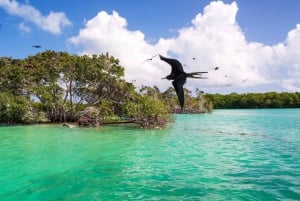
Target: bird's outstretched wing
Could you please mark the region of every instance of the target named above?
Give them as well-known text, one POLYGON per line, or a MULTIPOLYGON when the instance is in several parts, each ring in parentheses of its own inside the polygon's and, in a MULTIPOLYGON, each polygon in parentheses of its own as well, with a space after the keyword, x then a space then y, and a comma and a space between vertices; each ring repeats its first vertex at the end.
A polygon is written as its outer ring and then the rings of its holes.
POLYGON ((182 109, 183 109, 184 103, 184 94, 183 85, 184 85, 186 81, 186 77, 185 76, 181 76, 179 77, 172 82, 172 83, 174 87, 179 101, 181 108, 182 109))
POLYGON ((171 65, 172 68, 171 75, 177 76, 183 73, 184 73, 184 71, 182 65, 178 60, 165 57, 161 55, 159 55, 160 59, 164 61, 170 65, 171 65))
POLYGON ((159 56, 157 55, 159 54, 155 55, 143 61, 143 63, 147 61, 151 61, 157 56, 159 56))

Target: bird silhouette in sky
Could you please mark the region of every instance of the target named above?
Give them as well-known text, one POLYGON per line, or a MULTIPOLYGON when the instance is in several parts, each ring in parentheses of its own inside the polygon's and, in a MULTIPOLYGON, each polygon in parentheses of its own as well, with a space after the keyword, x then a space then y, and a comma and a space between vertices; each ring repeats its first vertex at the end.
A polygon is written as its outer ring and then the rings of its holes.
POLYGON ((209 72, 194 72, 188 73, 184 72, 182 65, 178 60, 170 58, 165 57, 161 55, 159 55, 160 59, 171 65, 171 73, 163 79, 173 80, 172 83, 175 89, 175 91, 177 95, 181 109, 181 111, 183 111, 184 103, 184 93, 183 86, 185 83, 187 78, 204 79, 206 79, 206 77, 202 77, 202 74, 207 73, 209 72))
POLYGON ((41 46, 39 45, 34 45, 31 47, 37 48, 41 48, 41 46))
POLYGON ((153 61, 151 60, 157 56, 159 55, 156 55, 152 56, 152 57, 147 59, 144 61, 143 62, 143 63, 147 61, 153 61))
POLYGON ((220 67, 215 67, 214 70, 218 70, 219 68, 220 67))

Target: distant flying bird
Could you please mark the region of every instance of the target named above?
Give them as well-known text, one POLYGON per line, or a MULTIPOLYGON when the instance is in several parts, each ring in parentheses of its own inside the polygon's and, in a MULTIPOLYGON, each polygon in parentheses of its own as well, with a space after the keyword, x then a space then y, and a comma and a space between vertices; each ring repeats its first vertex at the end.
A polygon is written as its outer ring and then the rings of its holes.
POLYGON ((207 73, 209 72, 194 72, 188 73, 184 72, 182 65, 178 60, 165 57, 161 55, 159 55, 160 59, 171 65, 171 73, 163 79, 173 80, 172 83, 172 84, 174 87, 180 104, 181 110, 182 111, 183 111, 184 101, 184 93, 183 86, 185 83, 187 78, 205 79, 207 77, 202 77, 202 74, 207 73))
POLYGON ((156 56, 152 56, 152 57, 147 59, 144 61, 143 62, 143 63, 147 61, 153 61, 151 60, 157 56, 159 55, 154 55, 156 56))
POLYGON ((241 81, 244 82, 245 82, 249 79, 245 79, 243 80, 241 81))
POLYGON ((39 45, 34 45, 31 47, 37 48, 41 48, 41 46, 39 45))
POLYGON ((214 70, 218 70, 219 68, 220 67, 215 67, 214 70))

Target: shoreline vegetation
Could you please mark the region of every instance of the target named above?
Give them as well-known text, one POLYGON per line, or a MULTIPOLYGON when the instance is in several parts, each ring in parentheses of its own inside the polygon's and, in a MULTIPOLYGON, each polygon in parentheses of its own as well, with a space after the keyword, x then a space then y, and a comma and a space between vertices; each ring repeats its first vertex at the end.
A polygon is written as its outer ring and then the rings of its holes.
MULTIPOLYGON (((180 113, 180 109, 175 91, 172 86, 162 93, 156 86, 151 87, 147 86, 136 87, 131 83, 124 80, 124 68, 119 64, 119 60, 107 53, 99 55, 85 56, 71 55, 65 52, 57 52, 48 50, 23 59, 14 59, 10 57, 0 57, 0 124, 10 124, 59 123, 69 127, 80 126, 99 126, 107 124, 132 123, 142 128, 163 128, 171 120, 174 113, 180 113)), ((185 109, 183 113, 207 113, 212 112, 213 108, 300 108, 300 93, 281 93, 271 92, 262 94, 256 93, 239 94, 233 93, 227 95, 215 94, 206 94, 198 90, 195 95, 185 87, 185 109)))
MULTIPOLYGON (((107 53, 106 54, 87 56, 72 55, 65 52, 57 52, 48 50, 30 56, 24 59, 14 59, 10 57, 0 57, 0 124, 66 123, 66 126, 75 124, 81 126, 98 126, 109 123, 134 123, 143 128, 164 128, 168 122, 172 120, 172 114, 179 111, 176 94, 172 86, 163 93, 156 87, 143 86, 138 88, 131 83, 124 80, 124 68, 119 64, 119 60, 107 53)), ((196 97, 192 97, 191 92, 185 89, 186 99, 186 113, 199 113, 210 112, 212 109, 212 103, 205 100, 203 93, 198 93, 196 97)))
POLYGON ((300 108, 300 92, 283 92, 279 93, 275 92, 267 92, 265 93, 246 93, 242 94, 232 93, 224 95, 220 94, 205 94, 205 99, 212 102, 214 109, 241 109, 276 108, 300 108))

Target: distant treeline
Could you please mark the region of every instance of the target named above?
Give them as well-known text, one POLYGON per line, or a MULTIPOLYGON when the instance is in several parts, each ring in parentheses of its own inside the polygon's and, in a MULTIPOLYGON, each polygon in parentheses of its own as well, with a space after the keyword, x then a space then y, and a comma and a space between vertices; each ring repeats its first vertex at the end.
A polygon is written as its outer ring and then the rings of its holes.
POLYGON ((246 94, 231 93, 226 95, 218 94, 205 94, 205 99, 212 101, 214 109, 231 108, 300 108, 300 92, 291 93, 285 92, 280 93, 274 92, 269 92, 267 93, 244 93, 246 94))

